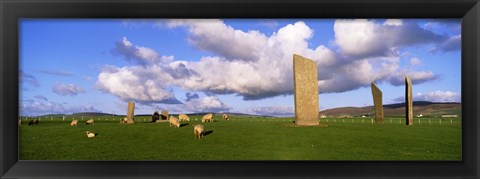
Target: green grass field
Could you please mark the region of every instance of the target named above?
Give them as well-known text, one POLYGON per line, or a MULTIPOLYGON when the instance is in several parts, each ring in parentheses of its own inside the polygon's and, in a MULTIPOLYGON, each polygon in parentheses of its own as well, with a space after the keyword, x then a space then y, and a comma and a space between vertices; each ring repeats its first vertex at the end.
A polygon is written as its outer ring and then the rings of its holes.
POLYGON ((322 118, 321 122, 329 127, 296 127, 292 125, 293 118, 263 118, 233 117, 228 121, 218 120, 221 118, 216 115, 216 122, 208 123, 199 122, 200 117, 190 116, 190 122, 182 122, 183 126, 179 128, 169 127, 169 123, 149 123, 149 117, 137 117, 134 125, 120 124, 119 117, 114 121, 111 116, 94 117, 95 125, 85 125, 86 118, 75 127, 70 126, 71 117, 63 121, 61 117, 49 118, 41 118, 39 126, 28 126, 25 120, 19 131, 19 160, 26 160, 461 160, 461 122, 459 118, 443 118, 441 124, 439 118, 416 118, 414 126, 405 126, 403 118, 386 118, 384 124, 372 124, 370 118, 322 118), (202 123, 209 134, 202 139, 195 141, 193 133, 193 125, 202 123), (88 130, 99 134, 95 138, 89 139, 84 133, 88 130))

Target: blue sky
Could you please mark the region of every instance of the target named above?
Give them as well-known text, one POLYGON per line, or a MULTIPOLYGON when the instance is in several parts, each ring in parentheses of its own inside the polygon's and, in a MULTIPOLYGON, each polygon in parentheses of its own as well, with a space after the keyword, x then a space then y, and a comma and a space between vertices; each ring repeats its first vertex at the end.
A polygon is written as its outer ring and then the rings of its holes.
POLYGON ((384 104, 403 102, 405 75, 409 75, 413 82, 414 101, 460 102, 461 96, 461 42, 461 19, 238 19, 147 19, 21 19, 20 24, 20 115, 39 115, 55 113, 98 112, 126 114, 127 101, 136 101, 136 114, 150 114, 157 110, 168 110, 174 113, 205 112, 237 112, 281 116, 294 114, 292 58, 294 52, 317 62, 321 110, 330 108, 346 106, 368 106, 374 104, 371 96, 370 83, 375 82, 383 92, 384 104))

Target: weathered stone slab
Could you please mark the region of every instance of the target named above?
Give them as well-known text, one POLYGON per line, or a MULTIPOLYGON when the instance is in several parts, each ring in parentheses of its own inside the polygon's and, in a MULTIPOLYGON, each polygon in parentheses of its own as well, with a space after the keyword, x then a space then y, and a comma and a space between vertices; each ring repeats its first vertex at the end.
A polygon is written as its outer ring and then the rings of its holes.
POLYGON ((168 111, 165 110, 161 112, 161 119, 163 120, 167 120, 168 118, 168 111))
POLYGON ((375 121, 377 123, 383 123, 384 121, 384 115, 382 97, 383 95, 381 90, 372 82, 371 85, 372 94, 374 103, 375 121))
POLYGON ((134 122, 134 112, 135 104, 132 100, 131 102, 128 102, 127 117, 127 124, 133 124, 134 122))
POLYGON ((406 103, 405 101, 406 115, 406 125, 413 125, 413 120, 414 122, 413 115, 413 109, 412 92, 412 83, 409 77, 407 75, 405 78, 405 86, 406 88, 405 93, 405 97, 406 103))
POLYGON ((293 55, 294 86, 295 110, 296 125, 319 125, 318 115, 319 115, 318 89, 317 66, 315 62, 311 60, 295 54, 293 55))

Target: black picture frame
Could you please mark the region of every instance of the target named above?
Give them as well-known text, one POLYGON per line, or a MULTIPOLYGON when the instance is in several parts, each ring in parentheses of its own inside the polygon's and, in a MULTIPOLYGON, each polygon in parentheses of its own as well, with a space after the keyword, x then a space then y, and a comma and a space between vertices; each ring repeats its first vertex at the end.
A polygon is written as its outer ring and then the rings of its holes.
POLYGON ((288 0, 185 0, 175 1, 171 0, 155 1, 145 0, 141 1, 129 0, 125 1, 93 0, 40 0, 36 1, 26 0, 1 0, 0 5, 1 31, 0 88, 0 177, 5 178, 143 178, 151 177, 162 178, 295 178, 309 177, 316 178, 385 178, 389 177, 402 178, 479 178, 480 128, 479 122, 480 82, 479 66, 480 54, 480 4, 478 0, 424 0, 420 1, 410 0, 302 0, 298 1, 288 0), (18 129, 16 121, 19 103, 18 76, 18 18, 462 18, 462 120, 462 161, 286 161, 18 161, 18 129))

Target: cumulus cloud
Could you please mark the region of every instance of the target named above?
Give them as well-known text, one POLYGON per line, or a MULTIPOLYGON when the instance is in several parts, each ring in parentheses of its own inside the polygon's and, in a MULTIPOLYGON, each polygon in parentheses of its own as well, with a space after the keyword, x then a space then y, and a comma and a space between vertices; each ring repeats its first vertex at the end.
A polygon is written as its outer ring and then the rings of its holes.
POLYGON ((85 91, 80 87, 74 84, 65 84, 59 83, 57 82, 52 89, 53 92, 59 95, 66 96, 74 96, 79 94, 80 93, 85 93, 85 91))
POLYGON ((279 116, 285 116, 294 115, 294 109, 293 107, 281 106, 275 106, 271 107, 257 107, 249 109, 248 112, 249 112, 260 115, 279 116))
POLYGON ((185 108, 189 111, 196 112, 223 112, 228 111, 232 109, 230 106, 225 103, 221 101, 215 96, 207 96, 202 98, 192 99, 184 104, 185 108))
POLYGON ((402 20, 387 20, 384 24, 379 24, 374 20, 357 19, 353 20, 336 20, 334 25, 335 39, 335 43, 339 46, 342 53, 350 57, 359 58, 381 56, 385 56, 392 53, 397 49, 402 47, 419 44, 433 44, 447 39, 447 37, 436 34, 420 27, 416 24, 410 21, 402 22, 402 20))
POLYGON ((159 53, 152 49, 147 47, 139 46, 135 45, 125 37, 123 37, 122 41, 119 41, 115 42, 115 48, 111 51, 115 54, 123 56, 126 59, 130 61, 134 61, 142 65, 148 65, 164 61, 168 61, 172 58, 168 56, 161 56, 159 53))
MULTIPOLYGON (((434 43, 446 38, 419 27, 413 23, 400 20, 387 20, 382 24, 372 20, 337 20, 334 25, 335 41, 340 50, 334 51, 322 45, 314 47, 309 47, 309 40, 317 33, 306 24, 301 21, 282 27, 269 36, 261 32, 252 30, 248 31, 239 30, 227 25, 222 20, 188 20, 169 20, 164 24, 168 28, 185 28, 188 33, 188 42, 196 48, 212 53, 214 55, 201 57, 200 59, 177 60, 172 56, 164 56, 162 60, 158 60, 159 55, 142 55, 140 48, 149 49, 150 54, 159 54, 155 50, 132 43, 125 37, 119 42, 114 50, 127 59, 134 59, 138 61, 138 65, 120 67, 106 65, 98 76, 97 85, 99 89, 119 97, 124 100, 137 100, 146 104, 159 103, 180 103, 170 89, 172 86, 179 87, 187 91, 200 91, 211 95, 234 94, 242 96, 244 100, 257 100, 282 95, 289 95, 293 93, 293 54, 299 54, 317 62, 319 86, 320 93, 332 93, 348 91, 369 85, 372 81, 387 82, 397 85, 403 84, 405 75, 409 75, 414 83, 417 84, 436 79, 438 77, 430 71, 417 71, 402 69, 399 64, 400 56, 397 49, 410 45, 434 43)), ((195 100, 187 98, 187 102, 195 100)))
POLYGON ((155 66, 145 69, 144 67, 140 66, 122 67, 120 68, 112 66, 106 66, 98 76, 97 87, 103 91, 114 95, 125 101, 129 101, 133 100, 142 103, 160 103, 175 104, 180 103, 175 97, 172 91, 167 88, 168 82, 174 79, 169 75, 164 75, 166 69, 160 66, 155 66))
POLYGON ((155 110, 167 110, 171 112, 216 112, 214 113, 221 112, 225 112, 229 111, 233 108, 232 107, 222 101, 215 96, 208 96, 200 98, 196 97, 191 98, 187 101, 181 104, 165 105, 160 105, 154 104, 152 105, 155 110))
MULTIPOLYGON (((421 101, 440 102, 461 102, 461 95, 455 92, 449 91, 433 91, 435 92, 422 93, 418 93, 412 96, 413 101, 421 101)), ((397 97, 399 98, 394 99, 394 101, 399 102, 404 102, 406 98, 402 97, 397 97)))
POLYGON ((415 71, 411 71, 404 70, 400 71, 395 75, 390 78, 389 81, 392 85, 397 86, 405 85, 405 77, 409 75, 411 82, 412 80, 412 84, 419 84, 424 82, 431 81, 437 79, 438 79, 438 75, 434 75, 433 72, 429 71, 421 71, 419 72, 415 71))
POLYGON ((54 102, 49 102, 47 101, 45 102, 33 100, 25 100, 20 102, 20 115, 25 116, 34 116, 50 114, 69 114, 81 112, 101 112, 93 107, 94 106, 88 105, 81 106, 65 107, 63 104, 54 102))

